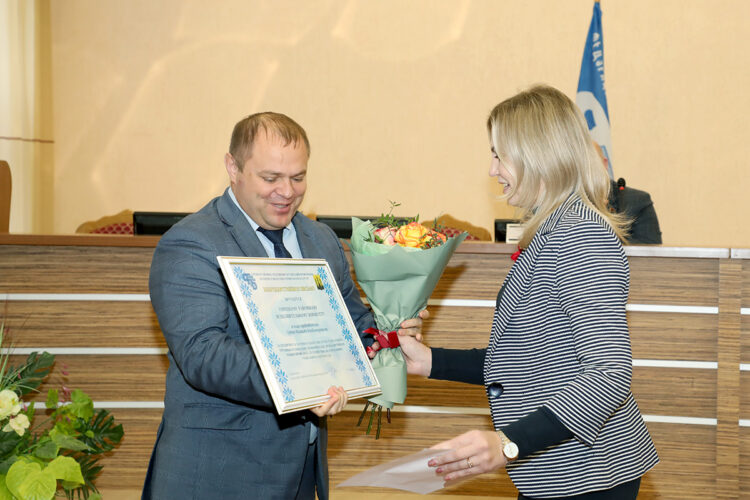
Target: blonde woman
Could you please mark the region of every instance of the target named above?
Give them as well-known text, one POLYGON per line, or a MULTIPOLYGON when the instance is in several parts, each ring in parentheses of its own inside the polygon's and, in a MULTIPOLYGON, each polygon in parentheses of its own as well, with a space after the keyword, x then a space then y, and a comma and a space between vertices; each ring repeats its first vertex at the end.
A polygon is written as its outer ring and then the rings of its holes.
POLYGON ((507 202, 525 212, 525 231, 519 244, 522 250, 500 289, 488 348, 467 350, 429 348, 410 337, 401 338, 410 373, 441 379, 481 384, 486 388, 495 431, 470 431, 435 446, 452 450, 428 462, 449 482, 505 467, 519 492, 519 499, 550 498, 581 499, 636 499, 642 475, 658 463, 658 456, 630 388, 633 364, 625 310, 629 287, 629 267, 621 243, 627 223, 606 209, 610 182, 595 151, 580 110, 562 92, 547 86, 535 86, 496 105, 487 121, 492 153, 490 175, 499 179, 507 202))

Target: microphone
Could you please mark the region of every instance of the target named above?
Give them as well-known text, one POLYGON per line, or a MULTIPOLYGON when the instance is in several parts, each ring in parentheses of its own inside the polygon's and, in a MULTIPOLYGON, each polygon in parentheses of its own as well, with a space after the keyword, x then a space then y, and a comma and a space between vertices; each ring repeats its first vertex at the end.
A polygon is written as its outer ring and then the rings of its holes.
POLYGON ((626 183, 624 178, 619 178, 616 182, 616 191, 612 195, 611 201, 613 206, 612 207, 612 211, 616 213, 621 213, 625 209, 623 201, 625 187, 626 183))

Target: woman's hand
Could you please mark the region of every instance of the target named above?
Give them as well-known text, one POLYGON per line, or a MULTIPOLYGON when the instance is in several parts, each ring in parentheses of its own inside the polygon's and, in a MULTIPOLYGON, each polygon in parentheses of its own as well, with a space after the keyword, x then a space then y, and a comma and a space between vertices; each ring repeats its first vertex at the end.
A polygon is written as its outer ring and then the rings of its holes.
MULTIPOLYGON (((400 328, 397 333, 401 342, 401 336, 407 336, 416 338, 416 340, 421 342, 422 338, 421 331, 423 320, 429 318, 429 312, 424 308, 418 315, 418 317, 405 320, 401 323, 400 328)), ((377 351, 381 349, 380 343, 376 341, 367 349, 367 353, 370 359, 373 359, 376 355, 377 351)))
MULTIPOLYGON (((418 318, 408 319, 402 322, 398 331, 399 339, 406 364, 407 364, 407 373, 421 375, 427 377, 431 372, 432 358, 430 349, 421 343, 422 337, 421 331, 424 319, 429 318, 429 312, 425 309, 419 312, 418 318)), ((380 344, 376 340, 367 351, 369 358, 374 358, 380 348, 380 344)))
POLYGON ((429 313, 426 308, 419 312, 419 313, 417 318, 407 319, 401 323, 400 328, 397 332, 400 338, 406 336, 414 337, 416 340, 421 342, 422 338, 421 330, 423 324, 423 320, 429 318, 429 313))
POLYGON ((329 400, 324 403, 320 406, 311 409, 312 412, 319 417, 330 416, 334 415, 342 411, 348 401, 348 396, 343 387, 337 387, 331 386, 328 390, 328 394, 331 396, 329 400))
POLYGON ((430 375, 432 366, 432 353, 431 349, 415 339, 414 337, 406 336, 400 336, 399 339, 403 355, 407 368, 407 373, 427 377, 430 375))
POLYGON ((436 473, 444 476, 446 486, 460 479, 496 470, 506 465, 507 461, 501 451, 502 443, 498 433, 491 431, 472 430, 447 441, 439 443, 432 448, 437 449, 448 449, 452 450, 430 460, 427 466, 436 467, 436 473))

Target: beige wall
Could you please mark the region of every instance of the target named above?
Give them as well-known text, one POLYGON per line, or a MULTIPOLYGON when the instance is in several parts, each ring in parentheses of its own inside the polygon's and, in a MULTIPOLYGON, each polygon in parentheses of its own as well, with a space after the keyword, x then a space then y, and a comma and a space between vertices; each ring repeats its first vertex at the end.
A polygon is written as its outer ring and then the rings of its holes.
POLYGON ((53 231, 52 211, 54 164, 52 155, 54 150, 52 113, 51 42, 50 6, 48 0, 0 0, 0 159, 8 162, 11 168, 12 184, 10 233, 26 232, 49 233, 53 231))
MULTIPOLYGON (((487 174, 489 156, 484 121, 491 106, 531 83, 546 82, 574 95, 593 2, 589 0, 381 1, 137 1, 67 0, 52 3, 52 55, 54 106, 54 232, 71 233, 81 222, 128 208, 140 210, 193 211, 223 190, 227 182, 222 160, 234 122, 253 111, 274 110, 289 114, 307 128, 312 144, 309 191, 302 208, 307 213, 376 215, 388 208, 388 199, 402 202, 400 214, 430 217, 444 212, 490 229, 494 218, 512 215, 511 209, 493 198, 499 191, 487 174)), ((653 195, 667 245, 750 247, 745 190, 750 180, 746 162, 750 77, 750 1, 603 0, 604 43, 615 174, 653 195)))

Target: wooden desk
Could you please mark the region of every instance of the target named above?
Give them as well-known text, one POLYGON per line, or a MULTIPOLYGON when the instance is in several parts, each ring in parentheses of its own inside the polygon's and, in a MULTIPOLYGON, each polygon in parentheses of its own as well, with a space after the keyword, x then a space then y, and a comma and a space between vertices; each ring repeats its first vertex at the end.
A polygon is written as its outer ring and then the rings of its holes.
MULTIPOLYGON (((631 290, 628 311, 634 358, 633 390, 663 461, 643 479, 640 498, 739 498, 750 486, 750 250, 629 247, 631 290)), ((122 445, 104 461, 104 471, 97 485, 107 490, 137 490, 142 483, 161 414, 166 367, 166 347, 148 299, 148 270, 157 237, 102 236, 88 235, 62 236, 0 235, 0 300, 6 295, 7 318, 17 353, 47 349, 68 366, 67 386, 84 389, 100 406, 109 408, 126 429, 122 445)), ((370 466, 422 448, 472 428, 491 428, 483 387, 412 378, 405 406, 398 407, 378 442, 355 426, 362 401, 354 401, 349 410, 330 421, 329 459, 332 485, 370 466)), ((456 251, 430 302, 431 319, 426 323, 425 340, 430 345, 448 347, 486 347, 497 289, 511 265, 509 245, 466 242, 456 251)), ((516 491, 504 473, 496 473, 455 486, 445 493, 455 495, 515 497, 516 491)), ((377 498, 377 489, 333 490, 339 500, 368 492, 377 498)), ((46 386, 55 388, 63 381, 58 367, 46 386)))

